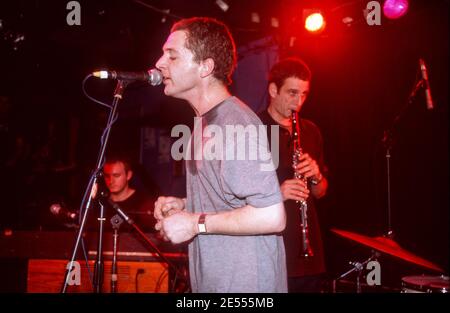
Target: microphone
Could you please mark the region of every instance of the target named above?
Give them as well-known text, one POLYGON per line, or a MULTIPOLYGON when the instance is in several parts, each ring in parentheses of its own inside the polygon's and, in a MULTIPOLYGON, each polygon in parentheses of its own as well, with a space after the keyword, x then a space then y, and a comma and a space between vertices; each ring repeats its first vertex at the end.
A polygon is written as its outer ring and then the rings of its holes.
POLYGON ((428 110, 432 110, 434 108, 433 101, 431 95, 430 87, 428 78, 428 74, 426 66, 424 61, 421 57, 419 60, 422 78, 424 86, 425 92, 426 101, 428 110))
POLYGON ((134 224, 134 221, 124 212, 120 206, 109 198, 103 198, 99 201, 101 201, 103 205, 110 205, 118 214, 123 220, 130 224, 134 224))
POLYGON ((105 70, 93 72, 92 75, 101 79, 114 79, 130 81, 143 81, 147 82, 153 86, 161 84, 163 79, 162 73, 156 69, 151 69, 146 72, 134 72, 112 71, 107 71, 105 70))
POLYGON ((76 220, 78 216, 78 212, 75 212, 67 210, 66 208, 59 203, 55 203, 50 206, 50 211, 53 215, 57 216, 61 216, 67 218, 71 220, 76 220))

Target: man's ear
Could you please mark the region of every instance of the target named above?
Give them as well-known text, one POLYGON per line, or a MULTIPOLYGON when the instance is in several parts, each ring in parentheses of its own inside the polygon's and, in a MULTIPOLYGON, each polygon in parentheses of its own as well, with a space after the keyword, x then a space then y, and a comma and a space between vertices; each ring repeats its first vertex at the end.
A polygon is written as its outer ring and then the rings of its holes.
POLYGON ((271 98, 275 98, 278 94, 278 89, 275 83, 273 82, 272 82, 269 84, 268 91, 271 98))
POLYGON ((128 181, 132 178, 133 174, 133 171, 132 170, 128 170, 127 175, 127 181, 128 181))
POLYGON ((202 78, 206 77, 212 74, 215 66, 214 61, 212 58, 208 58, 202 61, 201 60, 200 74, 202 78))

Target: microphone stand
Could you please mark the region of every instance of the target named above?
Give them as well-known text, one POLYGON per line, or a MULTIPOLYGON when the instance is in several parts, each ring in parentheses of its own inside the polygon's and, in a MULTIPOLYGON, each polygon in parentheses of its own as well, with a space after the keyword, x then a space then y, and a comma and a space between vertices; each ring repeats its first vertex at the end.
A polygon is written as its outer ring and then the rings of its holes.
POLYGON ((94 267, 94 277, 93 284, 95 293, 101 293, 102 289, 103 281, 104 268, 103 253, 102 254, 103 248, 103 240, 104 220, 105 222, 104 213, 105 208, 100 201, 98 201, 99 205, 99 215, 98 219, 99 223, 99 230, 98 235, 97 252, 96 259, 94 267))
MULTIPOLYGON (((112 103, 112 107, 110 111, 106 127, 103 134, 100 149, 97 160, 96 167, 90 178, 84 197, 80 206, 80 216, 82 216, 81 222, 76 237, 75 243, 72 251, 71 258, 66 269, 64 281, 61 288, 61 293, 66 293, 70 280, 70 275, 75 265, 75 260, 81 241, 88 214, 92 206, 92 200, 96 197, 98 182, 102 172, 107 145, 109 138, 112 125, 117 117, 117 113, 116 113, 119 101, 122 99, 123 93, 128 83, 128 81, 118 80, 114 94, 114 99, 112 103)), ((96 270, 94 282, 94 292, 101 292, 101 284, 102 276, 99 271, 103 272, 101 255, 101 251, 97 251, 96 270)), ((102 248, 103 227, 102 227, 104 220, 103 213, 103 209, 100 205, 100 215, 99 219, 100 223, 98 249, 102 248)))
POLYGON ((395 142, 394 137, 394 131, 398 124, 413 101, 416 96, 417 92, 420 88, 424 86, 424 80, 420 79, 415 85, 408 98, 407 104, 402 108, 400 112, 395 118, 391 125, 388 129, 384 130, 383 135, 382 143, 386 151, 385 158, 386 156, 386 167, 387 193, 388 225, 386 237, 390 239, 394 239, 394 233, 392 228, 391 219, 391 190, 390 165, 391 151, 393 146, 395 142))
POLYGON ((152 249, 156 252, 157 256, 167 264, 167 266, 175 271, 176 277, 184 277, 183 273, 158 249, 157 245, 153 243, 151 239, 146 236, 146 235, 132 219, 122 210, 118 204, 106 197, 102 197, 99 201, 103 203, 103 205, 110 205, 124 221, 131 225, 134 228, 144 241, 148 243, 152 249))
POLYGON ((114 233, 113 234, 113 256, 112 260, 111 277, 111 293, 117 293, 117 283, 118 279, 117 264, 117 251, 119 235, 119 230, 120 226, 123 222, 123 219, 117 214, 111 218, 110 222, 111 222, 114 233))

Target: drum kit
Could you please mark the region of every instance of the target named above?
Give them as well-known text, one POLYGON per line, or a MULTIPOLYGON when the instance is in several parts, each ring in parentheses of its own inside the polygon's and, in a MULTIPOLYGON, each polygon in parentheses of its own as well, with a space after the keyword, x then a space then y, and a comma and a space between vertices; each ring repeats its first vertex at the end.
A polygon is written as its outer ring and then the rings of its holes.
MULTIPOLYGON (((442 268, 435 264, 411 253, 404 249, 397 243, 389 237, 382 236, 374 237, 369 237, 348 231, 332 228, 331 231, 340 236, 356 242, 380 252, 385 253, 390 255, 439 273, 445 272, 442 268)), ((450 290, 450 281, 448 276, 440 275, 420 275, 418 276, 407 276, 402 278, 402 293, 448 293, 450 290)), ((360 275, 364 265, 370 261, 376 259, 377 253, 361 264, 358 262, 351 263, 355 268, 342 275, 338 279, 342 278, 353 272, 357 271, 360 275)), ((357 286, 357 292, 361 291, 359 280, 359 276, 358 275, 357 286)))
MULTIPOLYGON (((407 107, 412 103, 417 91, 417 86, 424 83, 422 79, 417 84, 410 96, 406 107, 397 116, 393 121, 391 126, 383 132, 383 136, 382 143, 385 149, 386 164, 387 196, 387 212, 388 222, 387 229, 388 231, 386 236, 370 237, 348 231, 332 228, 331 231, 340 236, 357 242, 373 249, 372 256, 363 262, 349 262, 354 267, 333 281, 333 292, 336 292, 336 282, 352 273, 357 272, 356 289, 357 292, 361 292, 361 284, 360 280, 365 266, 370 267, 377 263, 377 259, 381 252, 396 257, 440 274, 435 276, 419 275, 421 276, 407 276, 402 278, 401 287, 401 293, 448 293, 450 289, 450 284, 449 277, 442 274, 445 271, 437 265, 405 250, 397 243, 393 239, 393 233, 391 222, 391 200, 390 167, 391 151, 395 142, 394 137, 395 130, 407 107)), ((372 277, 370 277, 372 283, 372 277)))

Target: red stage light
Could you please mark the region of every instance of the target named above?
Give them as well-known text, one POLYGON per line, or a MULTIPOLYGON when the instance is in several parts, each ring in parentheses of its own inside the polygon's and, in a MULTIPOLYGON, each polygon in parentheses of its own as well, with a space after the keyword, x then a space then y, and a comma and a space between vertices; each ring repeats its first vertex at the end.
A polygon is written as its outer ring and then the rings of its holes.
POLYGON ((308 15, 305 20, 305 29, 309 31, 310 32, 317 32, 323 30, 325 26, 325 21, 323 16, 320 12, 316 12, 308 15))
POLYGON ((385 16, 390 19, 396 19, 401 17, 406 14, 409 6, 409 4, 407 0, 386 0, 384 3, 383 7, 383 11, 385 16))

